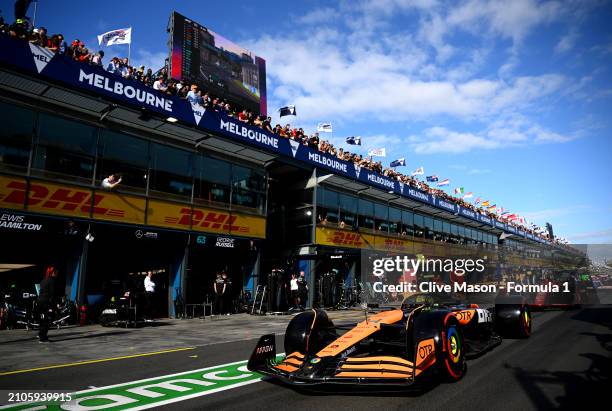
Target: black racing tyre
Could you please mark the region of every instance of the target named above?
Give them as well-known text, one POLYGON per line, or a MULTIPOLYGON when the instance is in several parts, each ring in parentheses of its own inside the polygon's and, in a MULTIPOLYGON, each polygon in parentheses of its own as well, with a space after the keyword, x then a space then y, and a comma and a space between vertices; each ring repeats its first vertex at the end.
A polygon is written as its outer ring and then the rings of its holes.
POLYGON ((531 333, 532 325, 532 316, 528 305, 526 304, 515 305, 511 304, 500 304, 495 307, 496 314, 495 317, 496 329, 499 334, 507 338, 529 338, 531 333))
POLYGON ((453 382, 459 381, 465 374, 467 369, 466 362, 466 348, 463 333, 456 318, 453 315, 449 315, 445 318, 442 330, 442 351, 438 353, 439 369, 442 381, 453 382))
POLYGON ((531 332, 532 324, 531 313, 527 305, 523 305, 520 311, 520 315, 519 326, 517 332, 517 336, 520 338, 529 338, 531 332))
POLYGON ((319 351, 336 338, 334 326, 324 310, 313 309, 301 313, 295 316, 288 325, 285 333, 284 344, 285 351, 288 355, 296 351, 304 354, 311 353, 315 353, 319 351))

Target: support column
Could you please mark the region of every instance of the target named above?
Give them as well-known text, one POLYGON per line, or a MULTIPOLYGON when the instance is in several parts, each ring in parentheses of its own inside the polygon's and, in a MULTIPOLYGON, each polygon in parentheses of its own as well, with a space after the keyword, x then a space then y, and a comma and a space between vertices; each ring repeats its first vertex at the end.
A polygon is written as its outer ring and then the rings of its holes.
POLYGON ((83 305, 87 304, 86 295, 86 281, 87 265, 88 251, 90 242, 84 239, 83 238, 80 254, 77 259, 74 269, 72 272, 72 278, 70 294, 70 299, 76 301, 78 305, 83 305))
POLYGON ((349 266, 349 270, 345 279, 346 285, 349 287, 354 285, 358 283, 360 281, 359 280, 356 276, 356 272, 357 262, 358 261, 355 260, 351 261, 349 266))
POLYGON ((184 279, 186 275, 189 253, 189 240, 186 245, 177 257, 177 262, 174 266, 175 269, 170 273, 168 293, 168 316, 172 318, 176 318, 175 303, 177 296, 180 293, 185 303, 185 284, 184 279))
POLYGON ((316 279, 315 268, 315 260, 309 259, 303 259, 298 261, 299 271, 304 271, 307 284, 308 284, 308 300, 305 308, 312 308, 314 300, 315 294, 316 279))
POLYGON ((250 291, 252 296, 254 298, 257 287, 259 283, 260 268, 261 252, 262 251, 258 250, 256 255, 255 260, 248 276, 245 280, 243 287, 250 291))

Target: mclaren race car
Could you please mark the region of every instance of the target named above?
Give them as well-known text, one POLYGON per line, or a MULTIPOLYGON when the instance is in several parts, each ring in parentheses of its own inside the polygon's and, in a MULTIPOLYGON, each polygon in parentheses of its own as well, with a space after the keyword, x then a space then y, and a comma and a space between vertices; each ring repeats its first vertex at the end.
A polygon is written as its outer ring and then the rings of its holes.
POLYGON ((247 364, 249 370, 273 377, 293 385, 338 384, 357 384, 380 385, 394 384, 407 385, 432 377, 452 382, 460 379, 466 372, 466 359, 480 355, 502 342, 501 334, 527 339, 531 332, 531 317, 528 305, 521 301, 496 305, 493 309, 485 309, 473 304, 467 304, 443 298, 439 295, 417 294, 405 299, 400 308, 382 311, 368 317, 363 321, 340 332, 343 327, 335 326, 323 310, 315 309, 298 314, 290 322, 286 330, 284 342, 285 358, 279 361, 275 360, 277 351, 274 334, 265 335, 260 338, 247 364))

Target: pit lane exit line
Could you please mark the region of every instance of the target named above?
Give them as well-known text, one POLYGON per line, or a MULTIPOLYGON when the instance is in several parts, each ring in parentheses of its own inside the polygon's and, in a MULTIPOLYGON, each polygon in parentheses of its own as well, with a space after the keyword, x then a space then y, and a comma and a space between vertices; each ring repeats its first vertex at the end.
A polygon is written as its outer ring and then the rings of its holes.
POLYGON ((41 371, 52 369, 83 365, 105 362, 135 358, 177 352, 191 350, 193 350, 197 347, 184 347, 180 348, 137 354, 115 357, 99 359, 79 361, 70 363, 52 365, 27 369, 2 372, 0 372, 0 376, 12 375, 17 374, 30 372, 41 371))
MULTIPOLYGON (((73 393, 71 401, 53 404, 40 402, 23 403, 0 406, 0 409, 21 410, 83 410, 144 410, 191 399, 255 383, 261 381, 262 375, 246 370, 246 360, 235 362, 189 371, 108 386, 89 389, 73 393)), ((278 354, 277 358, 282 358, 283 354, 278 354)))

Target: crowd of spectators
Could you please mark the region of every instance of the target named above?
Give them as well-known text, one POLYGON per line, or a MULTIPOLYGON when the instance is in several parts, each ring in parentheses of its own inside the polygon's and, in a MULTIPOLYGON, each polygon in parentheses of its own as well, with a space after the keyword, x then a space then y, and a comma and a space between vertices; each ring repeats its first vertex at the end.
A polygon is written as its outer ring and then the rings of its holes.
MULTIPOLYGON (((140 82, 162 93, 179 97, 187 100, 191 103, 217 112, 221 112, 243 123, 258 127, 284 138, 295 140, 303 145, 375 172, 471 210, 478 214, 499 220, 543 239, 551 240, 542 230, 523 226, 513 221, 502 220, 498 215, 468 202, 461 198, 453 196, 412 176, 401 173, 394 168, 383 166, 382 162, 336 147, 328 141, 321 139, 318 133, 307 135, 302 128, 294 128, 289 124, 272 126, 272 117, 259 115, 249 110, 231 104, 226 100, 201 89, 197 84, 189 85, 168 77, 167 66, 155 71, 142 65, 136 68, 129 64, 128 58, 113 57, 105 66, 104 60, 104 51, 100 50, 96 52, 89 50, 82 41, 75 39, 69 45, 61 34, 48 35, 46 28, 42 27, 35 29, 31 28, 28 19, 19 19, 11 25, 6 25, 0 15, 0 31, 9 35, 46 48, 55 53, 63 54, 77 61, 101 67, 110 73, 140 82)), ((555 237, 554 242, 561 244, 555 237)))

